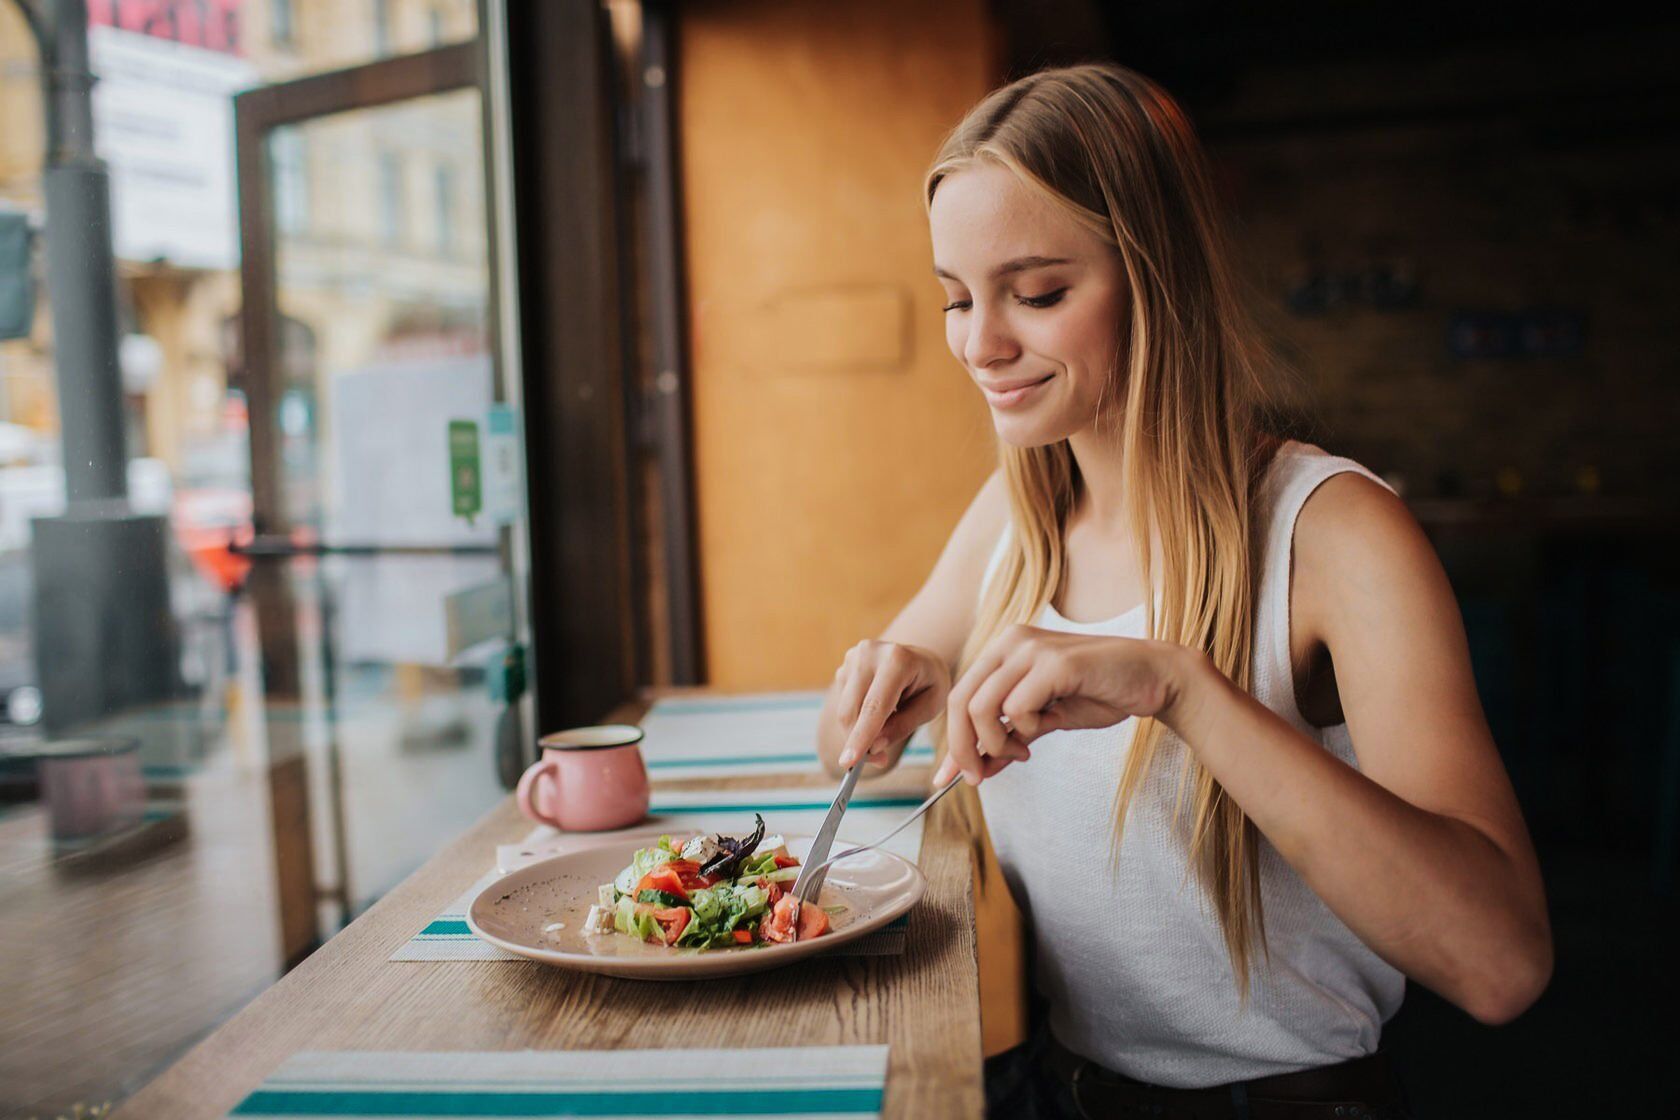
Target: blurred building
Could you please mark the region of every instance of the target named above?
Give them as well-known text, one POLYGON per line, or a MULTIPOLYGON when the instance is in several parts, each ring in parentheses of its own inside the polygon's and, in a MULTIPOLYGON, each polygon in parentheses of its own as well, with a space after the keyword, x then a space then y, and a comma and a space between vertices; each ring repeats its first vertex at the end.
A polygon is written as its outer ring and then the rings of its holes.
MULTIPOLYGON (((231 94, 245 88, 473 37, 477 19, 473 0, 370 0, 352 5, 318 0, 224 0, 212 5, 97 3, 89 4, 97 144, 110 169, 124 341, 122 361, 130 415, 130 454, 160 459, 179 486, 243 489, 247 486, 246 423, 237 368, 239 238, 231 94)), ((272 141, 289 327, 298 388, 290 423, 308 424, 311 373, 320 360, 340 369, 375 361, 387 350, 484 351, 483 284, 483 178, 476 142, 477 106, 460 101, 404 119, 353 116, 281 132, 272 141), (354 261, 356 297, 346 301, 341 282, 326 290, 316 280, 354 261), (454 288, 456 308, 440 315, 435 293, 454 288), (421 309, 407 296, 418 287, 433 295, 421 309)), ((18 12, 0 7, 0 202, 41 215, 39 176, 43 140, 38 57, 18 12)), ((42 298, 31 337, 0 342, 0 421, 22 425, 52 440, 57 422, 47 299, 42 298)))

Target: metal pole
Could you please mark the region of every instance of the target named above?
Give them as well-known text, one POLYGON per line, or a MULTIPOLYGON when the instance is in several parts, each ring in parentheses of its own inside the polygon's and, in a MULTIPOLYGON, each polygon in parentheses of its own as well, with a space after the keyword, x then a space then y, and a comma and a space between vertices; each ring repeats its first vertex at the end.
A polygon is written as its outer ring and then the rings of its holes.
POLYGON ((107 174, 95 151, 85 0, 54 0, 49 20, 19 0, 42 52, 42 90, 48 138, 42 177, 47 218, 45 247, 67 502, 63 516, 33 519, 31 551, 35 666, 43 697, 42 728, 51 736, 180 694, 174 624, 169 595, 165 518, 133 514, 127 502, 125 432, 118 346, 116 286, 107 174))
POLYGON ((85 0, 55 0, 49 32, 52 51, 43 61, 43 99, 50 130, 43 185, 47 217, 46 255, 68 510, 88 501, 124 503, 127 496, 125 439, 108 181, 105 165, 95 154, 85 0))

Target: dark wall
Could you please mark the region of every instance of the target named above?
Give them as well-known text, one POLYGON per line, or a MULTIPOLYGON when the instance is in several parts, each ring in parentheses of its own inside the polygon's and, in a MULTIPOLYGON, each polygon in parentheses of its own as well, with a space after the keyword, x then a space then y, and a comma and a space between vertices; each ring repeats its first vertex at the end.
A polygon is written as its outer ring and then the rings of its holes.
POLYGON ((1434 542, 1460 599, 1481 698, 1541 853, 1557 946, 1556 978, 1539 1004, 1510 1027, 1486 1029, 1416 985, 1385 1036, 1412 1089, 1419 1117, 1624 1115, 1673 1108, 1658 1079, 1667 1035, 1629 1007, 1668 1007, 1680 992, 1676 879, 1680 864, 1680 579, 1677 574, 1680 394, 1680 85, 1673 64, 1680 22, 1602 6, 1556 16, 1508 3, 1375 5, 1296 0, 1260 5, 1135 0, 1128 4, 1002 3, 1014 72, 1091 58, 1114 58, 1156 78, 1187 105, 1215 161, 1255 310, 1286 366, 1277 421, 1292 433, 1360 460, 1398 484, 1434 542))
POLYGON ((1672 312, 1680 235, 1680 85, 1658 70, 1664 39, 1626 32, 1568 41, 1438 47, 1417 56, 1269 66, 1251 73, 1204 111, 1204 131, 1228 185, 1259 306, 1300 378, 1293 403, 1324 438, 1401 481, 1410 496, 1546 496, 1588 494, 1665 498, 1680 466, 1680 446, 1669 435, 1680 410, 1680 329, 1672 312))
POLYGON ((1090 58, 1115 58, 1158 79, 1188 106, 1222 176, 1255 306, 1293 375, 1279 382, 1284 418, 1301 431, 1394 477, 1412 498, 1618 496, 1667 501, 1680 450, 1667 434, 1680 412, 1680 319, 1671 310, 1680 291, 1672 270, 1680 244, 1680 84, 1672 64, 1680 23, 1607 7, 1554 13, 1519 4, 1350 4, 1311 0, 1245 5, 1198 0, 1079 3, 1066 0, 1000 2, 1013 73, 1090 58))

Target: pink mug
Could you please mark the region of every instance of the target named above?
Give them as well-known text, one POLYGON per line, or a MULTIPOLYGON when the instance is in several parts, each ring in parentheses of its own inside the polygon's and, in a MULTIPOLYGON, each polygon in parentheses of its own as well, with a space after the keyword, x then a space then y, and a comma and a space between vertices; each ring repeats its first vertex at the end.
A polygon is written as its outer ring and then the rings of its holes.
POLYGON ((41 797, 47 806, 52 836, 55 841, 85 840, 138 825, 142 820, 146 797, 137 739, 89 737, 45 742, 37 751, 41 797))
POLYGON ((649 780, 638 745, 644 735, 641 729, 632 725, 602 725, 553 733, 538 740, 544 756, 523 773, 514 796, 521 811, 533 820, 566 831, 599 831, 626 827, 644 818, 649 806, 649 780))

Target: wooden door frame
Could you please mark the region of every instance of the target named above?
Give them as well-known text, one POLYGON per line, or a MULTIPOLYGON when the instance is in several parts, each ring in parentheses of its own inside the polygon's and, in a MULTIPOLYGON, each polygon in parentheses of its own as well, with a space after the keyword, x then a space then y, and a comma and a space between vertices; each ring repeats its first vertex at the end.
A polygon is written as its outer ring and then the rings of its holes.
POLYGON ((693 463, 692 387, 680 175, 681 155, 676 96, 679 61, 676 0, 642 0, 640 49, 627 84, 634 89, 635 150, 626 155, 640 164, 640 228, 644 243, 633 256, 646 262, 645 293, 652 370, 639 400, 644 438, 650 442, 658 474, 658 509, 663 519, 661 535, 666 654, 672 685, 697 685, 706 681, 693 463))
POLYGON ((622 344, 622 236, 616 170, 616 101, 611 88, 611 39, 606 13, 597 0, 547 0, 505 6, 514 216, 518 237, 517 275, 530 508, 531 600, 538 730, 544 732, 595 721, 634 695, 638 686, 632 520, 627 363, 622 344))

